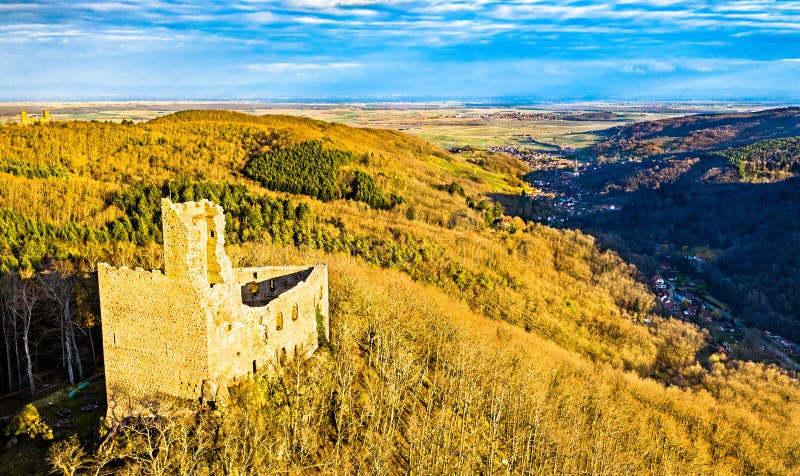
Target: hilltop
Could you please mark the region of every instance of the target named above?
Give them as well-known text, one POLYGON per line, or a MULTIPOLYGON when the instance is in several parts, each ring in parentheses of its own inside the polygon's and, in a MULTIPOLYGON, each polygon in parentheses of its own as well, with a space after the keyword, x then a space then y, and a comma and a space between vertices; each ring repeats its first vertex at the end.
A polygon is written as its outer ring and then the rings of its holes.
POLYGON ((800 132, 800 108, 790 108, 772 109, 751 113, 721 114, 702 114, 651 121, 645 121, 612 128, 603 132, 607 139, 593 148, 594 153, 608 155, 641 155, 648 156, 667 153, 700 153, 748 144, 761 140, 797 136, 800 132))
MULTIPOLYGON (((74 295, 77 347, 86 369, 98 332, 91 285, 97 263, 160 268, 159 199, 190 200, 209 198, 225 207, 227 252, 236 266, 327 262, 330 268, 332 343, 307 362, 238 387, 226 416, 204 415, 195 422, 138 422, 120 435, 128 441, 94 457, 75 450, 80 444, 92 451, 91 427, 58 426, 51 459, 79 461, 88 468, 105 464, 134 472, 157 467, 167 472, 372 472, 398 474, 429 472, 497 473, 502 472, 694 473, 796 472, 800 387, 785 371, 766 365, 730 360, 708 345, 704 332, 690 324, 654 316, 654 299, 639 271, 583 233, 533 224, 508 215, 488 197, 500 193, 521 199, 528 188, 519 178, 530 170, 504 155, 474 150, 454 155, 402 132, 359 128, 288 116, 256 116, 220 111, 186 111, 143 123, 52 122, 41 126, 0 126, 0 221, 7 232, 0 239, 0 265, 6 274, 23 267, 38 275, 60 263, 71 262, 81 277, 74 295), (65 439, 77 430, 80 442, 65 439)), ((33 358, 37 376, 63 379, 66 371, 51 302, 43 298, 29 316, 40 351, 33 358)), ((27 451, 24 461, 4 456, 0 471, 48 472, 42 460, 47 446, 19 444, 10 451, 27 451)), ((24 387, 23 375, 3 367, 3 391, 24 387)), ((12 290, 27 278, 4 280, 3 290, 12 290)), ((47 404, 37 400, 47 424, 47 404)))

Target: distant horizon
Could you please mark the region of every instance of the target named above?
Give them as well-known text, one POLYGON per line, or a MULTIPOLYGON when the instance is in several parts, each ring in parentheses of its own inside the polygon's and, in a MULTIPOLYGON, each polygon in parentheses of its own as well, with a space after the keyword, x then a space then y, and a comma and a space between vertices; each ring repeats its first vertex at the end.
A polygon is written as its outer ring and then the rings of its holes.
POLYGON ((774 99, 744 98, 736 99, 593 99, 570 98, 556 99, 492 97, 452 98, 418 97, 357 97, 339 98, 335 97, 279 98, 145 98, 130 97, 132 98, 88 98, 84 99, 66 98, 30 99, 8 99, 0 98, 0 106, 16 105, 81 104, 149 104, 158 105, 181 104, 194 105, 198 104, 219 105, 223 104, 320 106, 331 105, 427 105, 477 107, 519 107, 524 108, 542 106, 614 106, 645 107, 649 105, 672 106, 757 106, 780 107, 800 107, 800 101, 785 101, 774 99))

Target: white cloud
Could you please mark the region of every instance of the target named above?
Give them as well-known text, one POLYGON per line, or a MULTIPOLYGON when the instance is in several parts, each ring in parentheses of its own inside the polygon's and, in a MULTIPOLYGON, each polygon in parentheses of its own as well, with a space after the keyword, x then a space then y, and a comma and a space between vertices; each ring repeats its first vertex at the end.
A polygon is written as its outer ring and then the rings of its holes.
POLYGON ((43 6, 38 4, 24 3, 7 3, 5 4, 0 4, 0 11, 10 11, 14 12, 22 10, 33 10, 38 9, 43 6))
POLYGON ((136 4, 119 2, 88 2, 86 3, 80 3, 75 5, 76 7, 99 12, 107 12, 129 10, 140 10, 142 7, 136 4))
POLYGON ((273 63, 251 64, 246 66, 248 70, 254 72, 283 73, 305 73, 326 71, 349 70, 362 68, 365 64, 356 62, 338 62, 314 63, 276 62, 278 63, 273 63))
POLYGON ((327 9, 340 7, 363 6, 385 3, 392 3, 392 2, 377 0, 289 0, 285 3, 290 7, 304 8, 321 9, 327 9))
POLYGON ((261 11, 259 12, 247 13, 242 16, 249 22, 259 24, 265 24, 272 23, 276 22, 280 20, 279 16, 267 11, 261 11))
POLYGON ((327 18, 312 16, 301 16, 299 17, 294 17, 292 20, 302 24, 316 25, 331 24, 343 23, 336 20, 331 19, 327 18))

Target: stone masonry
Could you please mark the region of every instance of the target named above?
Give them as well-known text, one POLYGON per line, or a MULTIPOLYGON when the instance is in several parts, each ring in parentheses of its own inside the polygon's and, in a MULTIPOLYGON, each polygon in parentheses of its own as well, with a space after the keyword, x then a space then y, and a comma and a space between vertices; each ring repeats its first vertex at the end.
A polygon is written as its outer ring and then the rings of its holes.
POLYGON ((165 411, 168 405, 194 402, 219 403, 225 400, 228 386, 238 379, 259 371, 275 369, 296 357, 308 357, 316 350, 321 333, 329 339, 328 275, 326 266, 233 268, 224 250, 224 216, 222 208, 206 200, 176 204, 162 198, 162 213, 164 252, 164 271, 112 267, 101 263, 98 271, 109 418, 119 419, 132 415, 147 415, 165 411))

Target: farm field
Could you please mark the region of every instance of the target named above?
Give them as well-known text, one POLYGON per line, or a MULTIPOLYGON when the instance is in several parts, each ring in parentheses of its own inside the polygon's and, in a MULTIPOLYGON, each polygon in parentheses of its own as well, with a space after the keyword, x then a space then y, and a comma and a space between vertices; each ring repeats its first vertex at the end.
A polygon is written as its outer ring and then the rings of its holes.
POLYGON ((48 109, 53 120, 119 121, 126 120, 142 122, 181 110, 194 109, 229 110, 257 115, 274 114, 301 116, 359 127, 394 129, 417 136, 443 148, 469 145, 484 148, 495 146, 523 147, 534 150, 553 151, 564 145, 575 148, 590 146, 602 138, 597 132, 613 127, 633 122, 665 118, 687 113, 686 107, 675 108, 675 112, 654 108, 600 104, 553 104, 547 108, 470 106, 450 103, 320 104, 288 104, 229 102, 177 102, 52 103, 0 103, 0 123, 17 121, 21 110, 27 110, 33 117, 38 117, 43 109, 48 109), (593 111, 598 110, 614 112, 614 120, 562 120, 532 119, 524 116, 535 114, 593 111), (520 118, 506 118, 519 112, 520 118))

